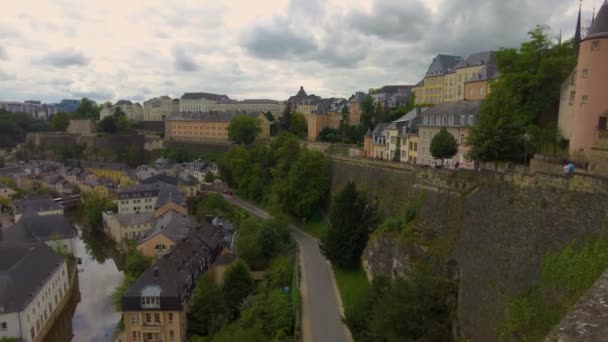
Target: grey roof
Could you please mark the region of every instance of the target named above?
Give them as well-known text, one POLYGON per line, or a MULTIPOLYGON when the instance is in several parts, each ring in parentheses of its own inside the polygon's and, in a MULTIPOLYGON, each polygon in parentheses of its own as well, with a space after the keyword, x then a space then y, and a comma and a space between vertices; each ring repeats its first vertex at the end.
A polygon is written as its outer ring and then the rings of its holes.
POLYGON ((465 81, 466 84, 468 82, 485 81, 497 78, 499 76, 498 67, 495 65, 487 65, 487 66, 483 68, 476 74, 472 76, 472 77, 465 81))
POLYGON ((84 161, 80 161, 80 166, 83 168, 107 169, 115 170, 124 171, 130 170, 130 168, 127 164, 123 163, 111 162, 100 162, 84 161))
POLYGON ((389 123, 379 123, 372 132, 373 136, 383 135, 383 131, 391 124, 389 123))
POLYGON ((163 234, 168 238, 175 243, 183 240, 189 235, 190 229, 190 222, 189 218, 173 211, 169 211, 157 219, 154 225, 147 234, 146 238, 145 238, 138 243, 144 242, 159 234, 163 234))
POLYGON ((0 313, 19 312, 23 310, 46 283, 48 278, 65 262, 45 244, 39 242, 32 245, 15 244, 4 242, 0 242, 0 313))
POLYGON ((596 16, 589 30, 587 36, 583 40, 593 39, 600 38, 604 38, 608 37, 608 0, 606 0, 603 4, 596 16))
POLYGON ((158 208, 164 205, 169 202, 173 202, 179 204, 177 205, 186 206, 186 201, 183 196, 179 190, 176 186, 163 183, 156 183, 160 185, 160 189, 157 201, 155 207, 158 208))
POLYGON ((222 95, 210 93, 202 92, 191 92, 189 93, 184 93, 181 98, 182 99, 207 99, 216 101, 220 101, 229 100, 229 97, 226 95, 222 95))
POLYGON ((198 184, 198 180, 193 176, 189 174, 183 174, 178 177, 178 182, 180 185, 193 186, 197 185, 198 184))
POLYGON ((439 54, 434 58, 427 71, 425 77, 431 77, 440 76, 445 74, 454 69, 457 64, 463 61, 463 57, 457 56, 439 54))
POLYGON ((442 115, 459 115, 463 114, 470 115, 478 115, 479 113, 481 104, 484 100, 475 100, 473 101, 461 101, 441 103, 434 106, 429 109, 422 114, 423 116, 442 115))
POLYGON ((214 265, 219 266, 224 266, 232 264, 232 263, 238 259, 237 255, 231 252, 227 252, 229 253, 223 253, 219 256, 217 258, 214 264, 214 265))
POLYGON ((303 97, 308 96, 303 87, 302 85, 300 88, 300 89, 296 95, 296 96, 301 97, 303 97))
POLYGON ((455 69, 464 68, 483 65, 496 65, 496 57, 495 59, 496 51, 486 51, 484 52, 480 52, 472 54, 465 60, 459 63, 455 67, 455 69))
POLYGON ((139 225, 152 224, 154 221, 154 216, 151 214, 143 213, 128 213, 124 214, 115 214, 116 218, 119 222, 121 226, 130 226, 139 225))
POLYGON ((245 99, 241 101, 241 103, 246 104, 280 104, 280 102, 275 100, 265 99, 245 99))
POLYGON ((366 93, 362 92, 357 92, 351 96, 348 101, 348 103, 357 103, 362 102, 365 97, 368 96, 366 93))
POLYGON ((421 115, 429 109, 429 107, 418 107, 420 108, 415 108, 400 118, 392 122, 397 123, 410 121, 417 117, 421 115))
POLYGON ((129 100, 120 100, 114 104, 118 106, 123 105, 133 105, 133 103, 129 100))
POLYGON ((51 197, 44 195, 38 196, 31 196, 20 200, 14 201, 14 209, 16 213, 20 213, 24 212, 26 208, 30 208, 37 212, 56 210, 59 210, 63 208, 59 203, 53 201, 51 197))
POLYGON ((382 93, 386 93, 390 94, 399 92, 402 89, 409 90, 415 86, 409 85, 386 85, 376 91, 376 93, 380 94, 382 93))
POLYGON ((26 208, 22 216, 15 224, 4 231, 4 240, 15 243, 30 243, 38 240, 43 241, 48 241, 56 238, 65 239, 72 239, 75 235, 75 230, 71 223, 66 219, 64 215, 48 215, 42 216, 38 214, 30 208, 26 208))
POLYGON ((240 115, 245 115, 250 117, 257 118, 260 114, 260 112, 253 112, 231 111, 220 112, 216 111, 209 112, 183 112, 170 114, 165 121, 197 121, 220 122, 229 122, 236 117, 240 115))
POLYGON ((147 178, 140 181, 141 184, 153 184, 159 182, 172 185, 177 185, 177 177, 170 176, 165 174, 158 174, 147 178))

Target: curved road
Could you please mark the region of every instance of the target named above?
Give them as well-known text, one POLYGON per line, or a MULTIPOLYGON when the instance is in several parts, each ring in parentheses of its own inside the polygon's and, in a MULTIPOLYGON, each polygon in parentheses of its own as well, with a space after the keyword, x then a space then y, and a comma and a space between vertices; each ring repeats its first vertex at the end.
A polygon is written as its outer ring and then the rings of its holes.
MULTIPOLYGON (((302 338, 304 342, 346 342, 352 340, 348 331, 341 321, 340 307, 337 290, 333 273, 328 263, 322 255, 319 248, 317 240, 294 226, 290 225, 292 235, 300 247, 300 260, 302 276, 301 281, 302 313, 302 338)), ((267 212, 235 196, 223 195, 228 201, 258 217, 265 219, 272 218, 267 212)))

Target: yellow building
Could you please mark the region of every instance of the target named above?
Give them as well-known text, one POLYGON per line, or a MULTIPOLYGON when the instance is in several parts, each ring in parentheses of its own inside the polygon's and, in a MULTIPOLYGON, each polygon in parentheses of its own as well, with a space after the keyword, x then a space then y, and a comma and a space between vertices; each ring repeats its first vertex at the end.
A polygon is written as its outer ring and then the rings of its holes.
MULTIPOLYGON (((486 52, 481 52, 470 55, 467 59, 457 64, 454 69, 445 75, 444 80, 443 102, 451 102, 464 100, 467 95, 466 82, 473 80, 479 81, 481 77, 479 75, 481 71, 490 67, 496 68, 495 51, 488 51, 486 52)), ((472 86, 468 89, 470 99, 485 99, 487 87, 481 91, 483 97, 480 98, 479 89, 473 94, 472 86)))
POLYGON ((270 123, 263 112, 248 113, 242 112, 181 112, 170 115, 165 122, 165 140, 190 143, 209 144, 230 144, 231 142, 228 136, 228 127, 231 120, 240 115, 245 115, 259 120, 261 130, 256 140, 261 141, 265 141, 269 139, 270 135, 270 123))
POLYGON ((416 108, 406 114, 400 118, 394 121, 385 129, 386 141, 386 159, 404 162, 416 163, 417 159, 418 131, 418 125, 421 121, 422 115, 428 108, 416 108))
POLYGON ((129 174, 130 170, 129 166, 125 164, 121 163, 101 162, 86 162, 82 161, 81 164, 82 168, 98 177, 99 179, 104 178, 108 178, 118 184, 122 186, 126 186, 131 185, 136 183, 131 179, 129 174))
POLYGON ((453 71, 456 65, 463 61, 463 58, 459 56, 444 55, 440 54, 434 58, 428 69, 422 84, 417 85, 413 90, 415 94, 415 103, 419 105, 422 104, 438 104, 443 102, 444 94, 444 80, 446 75, 453 71))

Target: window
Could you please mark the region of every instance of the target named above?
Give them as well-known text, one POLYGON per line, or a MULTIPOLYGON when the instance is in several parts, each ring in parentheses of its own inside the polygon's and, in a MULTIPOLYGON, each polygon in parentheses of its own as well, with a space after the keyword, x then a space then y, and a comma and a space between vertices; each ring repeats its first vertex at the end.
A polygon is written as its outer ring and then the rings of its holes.
POLYGON ((146 319, 145 320, 146 323, 150 323, 152 322, 151 315, 150 313, 146 313, 145 316, 146 319))
POLYGON ((139 313, 132 313, 131 316, 131 323, 134 324, 139 324, 139 313))
POLYGON ((582 98, 582 102, 583 104, 587 104, 589 100, 588 96, 587 95, 583 95, 582 98))
POLYGON ((460 125, 464 125, 462 126, 466 125, 466 119, 465 115, 461 115, 460 125))
POLYGON ((169 313, 168 316, 169 325, 170 324, 174 323, 173 322, 173 313, 169 313))
POLYGON ((468 125, 469 123, 469 125, 473 125, 473 115, 469 115, 468 125))
POLYGON ((575 91, 571 91, 570 93, 569 104, 572 105, 575 103, 575 96, 576 92, 575 91))
POLYGON ((454 125, 454 116, 449 116, 448 122, 450 126, 454 125))
POLYGON ((583 73, 582 77, 584 78, 588 78, 589 76, 589 71, 588 69, 584 69, 583 72, 583 73))
POLYGON ((444 126, 448 124, 447 117, 445 116, 443 116, 442 121, 442 125, 444 125, 444 126))
POLYGON ((598 40, 592 42, 592 50, 595 51, 600 50, 600 41, 598 40))
POLYGON ((0 322, 0 330, 2 331, 6 331, 8 329, 7 322, 0 322))
POLYGON ((417 142, 415 142, 414 145, 414 151, 418 150, 417 149, 417 142))
POLYGON ((137 341, 137 331, 132 331, 132 339, 133 341, 137 341))
POLYGON ((460 144, 462 145, 464 142, 464 134, 461 134, 460 137, 460 144))
POLYGON ((474 91, 473 87, 470 87, 469 90, 469 96, 473 96, 473 89, 474 91))
POLYGON ((608 117, 606 116, 600 116, 599 118, 598 125, 598 129, 601 130, 607 130, 608 128, 608 117))
POLYGON ((170 330, 169 335, 169 341, 172 342, 175 340, 174 331, 172 330, 170 330))
POLYGON ((479 92, 480 95, 483 96, 485 91, 484 87, 482 86, 481 85, 479 92))
POLYGON ((160 313, 154 313, 154 322, 158 324, 160 324, 160 313))

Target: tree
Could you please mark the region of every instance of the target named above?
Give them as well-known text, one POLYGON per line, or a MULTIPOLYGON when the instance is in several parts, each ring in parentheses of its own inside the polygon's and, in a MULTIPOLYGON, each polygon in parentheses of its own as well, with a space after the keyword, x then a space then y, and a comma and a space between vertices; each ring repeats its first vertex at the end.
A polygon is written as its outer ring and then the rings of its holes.
POLYGON ((118 128, 116 120, 114 116, 107 116, 99 122, 97 129, 98 132, 113 134, 113 133, 117 132, 118 128))
POLYGON ((306 119, 304 115, 300 113, 295 113, 292 117, 289 126, 289 131, 293 134, 297 136, 301 139, 305 138, 307 135, 307 126, 306 119))
POLYGON ((74 114, 74 118, 89 119, 98 120, 99 118, 100 108, 92 101, 87 98, 82 98, 79 106, 74 114))
POLYGON ((230 266, 229 266, 224 275, 223 284, 223 290, 224 298, 230 310, 234 313, 238 312, 240 306, 247 297, 253 292, 254 286, 253 280, 250 275, 247 265, 242 260, 238 260, 230 266))
POLYGON ((258 218, 250 217, 241 222, 239 226, 239 235, 237 241, 237 249, 240 257, 253 269, 262 270, 267 266, 267 260, 263 255, 261 246, 258 243, 258 235, 262 228, 262 224, 258 218))
POLYGON ((401 136, 397 136, 396 142, 396 146, 395 153, 393 157, 393 161, 398 162, 400 161, 401 155, 401 149, 400 151, 401 145, 401 136))
POLYGON ((205 174, 204 181, 207 183, 212 183, 215 179, 215 174, 213 172, 209 171, 205 174))
POLYGON ((229 124, 228 129, 228 135, 231 141, 248 145, 252 144, 255 140, 261 129, 259 121, 255 118, 243 115, 239 115, 233 119, 229 124))
POLYGON ((135 279, 139 277, 149 267, 151 263, 151 258, 147 257, 141 252, 134 247, 131 247, 127 255, 125 256, 124 267, 125 274, 129 275, 135 279))
POLYGON ((271 113, 273 112, 268 111, 264 113, 265 117, 271 122, 274 122, 275 120, 275 118, 273 114, 271 113))
POLYGON ((102 224, 102 212, 110 210, 115 209, 116 205, 111 201, 105 197, 95 192, 85 194, 82 198, 82 204, 81 209, 84 214, 85 223, 91 228, 96 229, 100 229, 102 224))
POLYGON ((221 288, 215 284, 211 273, 208 272, 200 277, 193 292, 190 308, 188 324, 189 333, 197 335, 213 337, 218 332, 228 323, 228 309, 221 288))
POLYGON ((430 147, 430 151, 433 157, 437 159, 441 159, 443 164, 443 159, 449 159, 456 155, 458 151, 458 145, 456 139, 449 132, 446 127, 442 127, 438 133, 432 138, 430 147))
POLYGON ((330 224, 327 230, 323 232, 320 244, 321 251, 333 264, 341 268, 348 269, 358 268, 360 265, 360 257, 367 244, 370 234, 375 227, 377 220, 376 208, 367 199, 365 195, 357 190, 355 184, 351 181, 339 192, 333 198, 330 215, 330 224))
POLYGON ((126 117, 126 113, 124 112, 120 106, 116 106, 113 111, 113 114, 112 114, 117 120, 120 117, 126 117))
MULTIPOLYGON (((492 91, 481 106, 478 125, 471 128, 466 144, 470 146, 469 159, 483 161, 511 161, 522 162, 526 142, 522 137, 528 132, 537 132, 541 134, 544 129, 553 130, 556 125, 557 114, 559 109, 560 87, 563 81, 570 74, 576 63, 572 42, 557 43, 549 37, 548 27, 538 26, 529 32, 530 40, 521 44, 520 49, 501 49, 496 56, 500 78, 491 83, 492 91), (542 130, 532 129, 539 126, 542 130)), ((546 144, 543 138, 532 136, 531 141, 546 144)), ((540 146, 532 144, 530 154, 540 146)), ((559 145, 557 139, 552 144, 559 145)))
POLYGON ((68 113, 63 112, 59 112, 52 116, 51 122, 53 129, 57 131, 61 131, 63 132, 68 128, 70 119, 68 113))
POLYGON ((279 119, 279 127, 283 130, 288 131, 290 127, 291 123, 291 119, 293 114, 293 108, 291 102, 288 101, 286 106, 279 119))
POLYGON ((372 96, 366 95, 361 102, 361 115, 360 122, 361 120, 361 125, 365 127, 365 130, 369 129, 373 129, 377 122, 374 121, 375 106, 372 96))
POLYGON ((339 136, 340 134, 338 130, 329 127, 325 127, 319 132, 319 137, 321 141, 330 142, 334 142, 339 141, 339 136))

